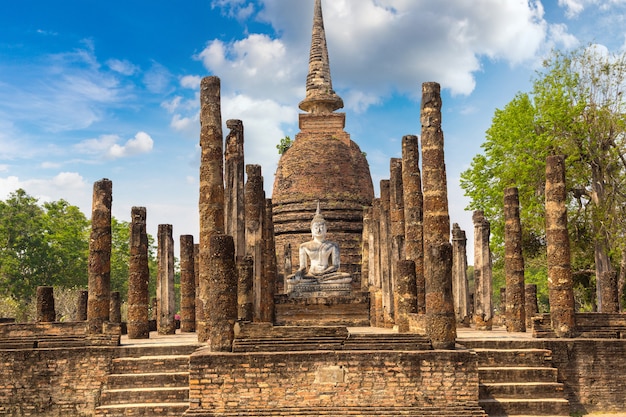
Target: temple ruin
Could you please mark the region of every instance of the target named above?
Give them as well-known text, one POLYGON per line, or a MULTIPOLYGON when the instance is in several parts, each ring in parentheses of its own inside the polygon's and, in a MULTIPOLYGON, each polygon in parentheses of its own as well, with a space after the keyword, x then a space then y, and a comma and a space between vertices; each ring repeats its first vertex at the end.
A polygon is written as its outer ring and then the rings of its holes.
POLYGON ((474 282, 469 284, 465 234, 449 215, 441 88, 436 82, 423 82, 420 112, 421 139, 411 133, 402 138, 401 158, 390 159, 389 179, 383 179, 376 198, 366 157, 344 129, 343 101, 333 89, 320 0, 315 1, 306 98, 300 103, 299 132, 278 163, 271 199, 265 195, 261 165, 245 164, 244 120, 226 120, 227 138, 223 137, 219 77, 211 76, 201 80, 199 199, 200 236, 196 244, 192 235, 180 235, 180 330, 176 330, 173 225, 159 225, 157 299, 150 303, 145 207, 132 207, 127 324, 121 322, 119 296, 110 291, 112 183, 105 179, 94 184, 88 291, 79 297, 77 318, 70 322, 56 322, 52 287, 38 288, 36 323, 0 323, 0 414, 12 416, 160 416, 218 417, 239 416, 451 416, 558 415, 599 410, 624 411, 626 371, 626 315, 574 312, 565 204, 565 174, 563 157, 549 157, 546 174, 546 219, 551 313, 539 313, 536 285, 525 283, 517 189, 506 189, 501 214, 506 220, 506 284, 501 303, 506 309, 506 333, 494 319, 489 220, 481 210, 474 213, 474 282))

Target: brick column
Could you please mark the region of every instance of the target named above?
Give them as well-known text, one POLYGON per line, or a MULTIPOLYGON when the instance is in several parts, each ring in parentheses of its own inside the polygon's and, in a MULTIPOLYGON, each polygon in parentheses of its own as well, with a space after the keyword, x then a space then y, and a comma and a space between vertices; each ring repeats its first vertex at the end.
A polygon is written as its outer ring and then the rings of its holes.
POLYGON ((134 207, 131 209, 130 242, 128 304, 128 322, 127 326, 128 336, 131 339, 145 339, 149 338, 149 277, 148 241, 146 223, 146 207, 134 207))
POLYGON ((247 180, 245 187, 245 212, 246 238, 246 255, 253 258, 254 284, 252 289, 253 293, 254 313, 253 317, 254 321, 261 321, 261 284, 263 277, 264 266, 263 265, 263 243, 262 239, 263 231, 263 221, 265 217, 265 194, 263 190, 263 179, 260 165, 246 165, 247 180))
POLYGON ((522 231, 520 218, 519 197, 517 188, 507 188, 504 192, 505 241, 505 265, 506 287, 506 327, 508 332, 524 332, 526 319, 525 306, 524 260, 522 250, 522 231))
POLYGON ((394 299, 395 311, 395 323, 398 328, 398 332, 403 333, 408 333, 410 329, 409 324, 409 315, 417 312, 417 293, 415 273, 415 263, 411 260, 402 260, 396 262, 395 287, 394 299))
POLYGON ((444 138, 441 126, 441 108, 442 104, 439 84, 432 82, 422 84, 422 98, 421 113, 422 137, 424 216, 423 222, 424 238, 424 266, 426 289, 426 330, 435 349, 453 349, 455 345, 456 331, 452 289, 452 250, 450 242, 450 224, 448 211, 447 182, 444 154, 444 138))
POLYGON ((78 290, 77 300, 76 313, 75 321, 86 321, 87 319, 88 292, 87 290, 78 290))
POLYGON ((206 293, 200 295, 206 300, 205 307, 205 315, 208 332, 210 350, 216 352, 231 352, 234 338, 234 325, 237 319, 237 273, 235 264, 234 243, 233 238, 227 235, 213 234, 210 241, 209 265, 206 285, 201 286, 206 293))
MULTIPOLYGON (((200 136, 201 155, 200 174, 199 219, 200 226, 199 241, 199 281, 201 287, 208 282, 210 249, 209 244, 211 235, 225 233, 224 212, 224 174, 222 120, 221 115, 220 78, 213 76, 202 78, 200 96, 200 121, 201 125, 200 136)), ((198 328, 198 341, 203 342, 207 341, 207 329, 198 328)), ((208 301, 201 296, 208 293, 207 288, 200 288, 201 300, 204 305, 208 301)))
POLYGON ((110 311, 109 316, 110 314, 109 322, 118 324, 121 323, 121 296, 119 291, 111 292, 110 305, 110 311))
POLYGON ((525 303, 526 323, 526 327, 530 330, 532 327, 532 318, 539 313, 537 299, 537 284, 525 284, 525 303))
POLYGON ((192 235, 180 235, 180 284, 181 306, 180 312, 181 320, 181 332, 194 332, 196 329, 196 320, 195 304, 196 296, 195 273, 194 250, 194 239, 192 235))
POLYGON ((467 260, 466 245, 467 241, 465 231, 461 230, 458 224, 454 222, 452 232, 453 258, 453 291, 455 314, 457 323, 464 326, 469 327, 470 321, 470 304, 469 289, 467 273, 467 260))
POLYGON ((405 226, 402 169, 403 161, 399 158, 392 158, 390 161, 390 209, 391 231, 391 243, 392 265, 392 270, 395 270, 396 261, 405 260, 405 226))
POLYGON ((253 319, 254 308, 253 310, 253 289, 254 267, 253 257, 247 256, 237 262, 238 287, 238 294, 237 298, 238 302, 238 320, 251 322, 253 319))
POLYGON ((111 253, 111 215, 112 193, 112 182, 106 178, 94 183, 93 192, 91 228, 89 248, 88 287, 88 333, 102 333, 104 322, 109 321, 111 253))
POLYGON ((492 330, 493 318, 492 281, 491 254, 489 246, 490 232, 490 223, 485 219, 482 211, 475 211, 473 214, 474 232, 474 280, 475 284, 474 301, 474 321, 478 330, 492 330))
POLYGON ((392 327, 394 314, 393 303, 393 288, 391 258, 391 232, 390 209, 390 180, 381 180, 380 183, 380 247, 380 267, 383 311, 385 327, 392 327))
POLYGON ((230 131, 225 141, 225 170, 224 174, 225 180, 225 234, 233 236, 235 244, 236 259, 242 259, 245 255, 245 218, 244 195, 244 127, 241 120, 227 120, 226 124, 230 131))
POLYGON ((558 337, 572 337, 575 332, 575 317, 572 274, 571 270, 570 245, 567 224, 566 191, 565 182, 565 168, 563 156, 548 156, 546 164, 546 233, 550 313, 552 328, 558 337))
POLYGON ((423 234, 423 199, 421 174, 419 166, 419 149, 417 136, 411 135, 403 136, 402 147, 402 176, 403 188, 405 227, 405 247, 406 259, 414 261, 416 266, 417 296, 417 305, 418 313, 425 313, 425 296, 423 234))
POLYGON ((174 272, 174 253, 173 230, 172 225, 166 224, 158 225, 158 242, 157 259, 158 263, 157 284, 156 294, 157 298, 157 330, 160 335, 168 335, 175 334, 176 327, 174 319, 175 311, 174 272))
POLYGON ((36 290, 36 322, 52 322, 56 321, 55 303, 53 291, 53 287, 49 286, 38 286, 36 290))
POLYGON ((274 303, 274 299, 277 277, 277 269, 273 219, 272 208, 272 199, 265 199, 265 208, 262 233, 263 251, 263 270, 262 279, 260 287, 260 313, 259 318, 261 322, 266 322, 273 323, 275 314, 274 303))
POLYGON ((368 291, 370 284, 370 242, 372 222, 372 206, 368 207, 365 207, 363 211, 363 221, 361 261, 361 291, 368 291))

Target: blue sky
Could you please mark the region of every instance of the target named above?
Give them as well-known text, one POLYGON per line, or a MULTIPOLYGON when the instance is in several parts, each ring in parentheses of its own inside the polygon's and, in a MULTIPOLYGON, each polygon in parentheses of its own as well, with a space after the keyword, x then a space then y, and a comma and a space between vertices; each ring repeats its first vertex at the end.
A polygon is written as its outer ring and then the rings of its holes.
MULTIPOLYGON (((20 187, 42 200, 66 199, 90 216, 92 183, 104 177, 113 180, 113 215, 128 222, 132 206, 147 206, 149 232, 156 236, 157 224, 173 224, 175 236, 188 233, 198 237, 199 107, 199 82, 203 76, 216 75, 222 79, 222 118, 244 120, 246 163, 262 164, 268 197, 271 192, 278 155, 275 146, 283 136, 297 134, 298 102, 304 98, 314 0, 154 0, 150 1, 22 0, 13 2, 0 13, 0 199, 20 187)), ((376 190, 381 179, 389 177, 389 158, 400 156, 402 135, 419 133, 419 97, 422 82, 437 81, 443 86, 443 119, 451 221, 460 224, 472 240, 471 213, 463 211, 468 202, 459 186, 459 176, 479 151, 495 109, 504 107, 518 91, 528 91, 533 74, 551 48, 568 49, 596 42, 617 53, 626 46, 626 0, 473 0, 324 0, 323 7, 334 88, 345 101, 346 130, 368 156, 376 190)))

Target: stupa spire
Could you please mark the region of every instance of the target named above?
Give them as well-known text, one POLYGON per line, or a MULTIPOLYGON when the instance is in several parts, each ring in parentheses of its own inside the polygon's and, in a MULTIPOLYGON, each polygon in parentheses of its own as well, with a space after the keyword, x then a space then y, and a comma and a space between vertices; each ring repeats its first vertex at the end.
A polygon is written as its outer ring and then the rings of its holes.
POLYGON ((317 114, 331 113, 338 109, 343 108, 343 100, 333 91, 327 45, 323 20, 321 0, 315 0, 312 36, 309 65, 309 71, 306 84, 306 98, 299 104, 299 108, 306 112, 317 114))

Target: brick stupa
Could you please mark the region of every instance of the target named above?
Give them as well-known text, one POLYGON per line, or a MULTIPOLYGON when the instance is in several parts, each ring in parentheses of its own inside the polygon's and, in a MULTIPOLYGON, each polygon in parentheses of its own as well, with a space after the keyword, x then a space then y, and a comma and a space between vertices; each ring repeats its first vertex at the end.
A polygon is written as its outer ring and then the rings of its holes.
POLYGON ((306 86, 306 97, 299 105, 300 109, 306 112, 299 115, 299 131, 292 145, 282 156, 277 167, 272 197, 277 252, 282 254, 286 243, 291 245, 291 261, 295 269, 298 265, 298 249, 300 244, 311 239, 310 225, 319 200, 322 212, 328 224, 328 239, 338 243, 340 248, 341 270, 354 275, 353 288, 360 288, 361 245, 363 222, 363 208, 372 204, 374 193, 368 162, 359 147, 345 130, 345 113, 334 113, 343 107, 343 100, 333 91, 327 47, 322 14, 321 0, 316 0, 315 4, 308 76, 306 86))

